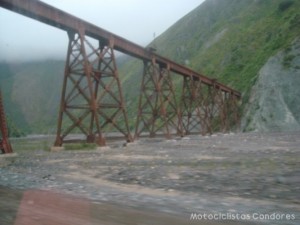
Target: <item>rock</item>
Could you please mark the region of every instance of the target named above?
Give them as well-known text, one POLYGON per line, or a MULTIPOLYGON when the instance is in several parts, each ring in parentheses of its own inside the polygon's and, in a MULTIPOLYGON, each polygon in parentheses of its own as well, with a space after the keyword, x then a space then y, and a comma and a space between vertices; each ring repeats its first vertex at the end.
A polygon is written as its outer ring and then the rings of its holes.
POLYGON ((15 161, 18 156, 18 154, 16 153, 12 153, 8 154, 0 154, 0 168, 3 167, 5 167, 9 165, 15 161))
POLYGON ((281 176, 277 176, 279 177, 276 177, 276 181, 277 183, 286 184, 287 181, 285 177, 281 176))
POLYGON ((290 50, 288 51, 280 51, 274 56, 269 59, 259 72, 257 81, 252 89, 250 98, 241 122, 242 130, 268 131, 300 131, 300 118, 299 114, 300 108, 300 98, 296 98, 295 96, 300 96, 300 53, 299 55, 300 37, 294 41, 290 50), (288 67, 284 65, 285 61, 289 56, 293 56, 288 67))

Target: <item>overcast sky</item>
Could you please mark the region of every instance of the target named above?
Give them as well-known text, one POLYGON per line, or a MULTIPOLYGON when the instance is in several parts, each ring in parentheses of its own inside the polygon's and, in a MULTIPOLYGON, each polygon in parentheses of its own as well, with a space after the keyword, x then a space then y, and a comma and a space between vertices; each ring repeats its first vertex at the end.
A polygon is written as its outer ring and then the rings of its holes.
MULTIPOLYGON (((192 10, 201 4, 204 0, 84 0, 42 0, 45 2, 87 21, 138 44, 144 46, 153 40, 154 32, 157 37, 169 27, 192 10)), ((25 17, 0 7, 0 60, 10 61, 14 60, 19 61, 26 61, 34 59, 42 59, 54 58, 65 59, 68 38, 65 32, 25 17)))

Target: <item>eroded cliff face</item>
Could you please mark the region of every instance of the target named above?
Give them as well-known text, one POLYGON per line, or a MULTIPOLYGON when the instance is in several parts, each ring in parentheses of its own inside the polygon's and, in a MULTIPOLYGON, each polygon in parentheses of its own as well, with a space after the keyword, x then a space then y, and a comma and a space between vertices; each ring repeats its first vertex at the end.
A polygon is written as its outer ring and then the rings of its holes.
POLYGON ((271 57, 259 72, 256 84, 252 87, 251 96, 248 104, 245 109, 242 121, 242 129, 245 131, 291 131, 300 130, 300 37, 291 44, 291 46, 283 51, 278 52, 275 56, 271 57))

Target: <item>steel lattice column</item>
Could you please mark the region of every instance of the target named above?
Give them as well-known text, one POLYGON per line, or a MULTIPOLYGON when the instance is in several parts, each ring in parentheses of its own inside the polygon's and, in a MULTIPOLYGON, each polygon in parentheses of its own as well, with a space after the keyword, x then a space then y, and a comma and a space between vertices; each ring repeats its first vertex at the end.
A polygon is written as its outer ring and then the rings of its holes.
POLYGON ((184 77, 183 84, 183 88, 181 100, 181 110, 182 124, 185 134, 197 133, 201 133, 203 135, 207 133, 209 124, 208 121, 208 111, 207 106, 208 92, 207 85, 202 84, 200 80, 193 79, 192 77, 184 77))
POLYGON ((228 107, 227 116, 228 123, 227 121, 230 130, 234 130, 232 129, 239 130, 240 128, 240 123, 239 106, 239 100, 236 96, 231 93, 227 93, 227 103, 228 107))
POLYGON ((226 105, 226 101, 224 93, 219 89, 214 86, 213 91, 212 100, 213 98, 212 111, 211 109, 212 115, 212 127, 213 131, 220 131, 225 132, 226 130, 226 118, 227 114, 226 105))
POLYGON ((238 102, 239 102, 238 98, 231 93, 226 93, 218 89, 215 89, 215 94, 214 99, 217 106, 217 108, 215 116, 215 122, 220 126, 216 127, 215 128, 223 132, 228 132, 234 128, 238 129, 240 125, 239 112, 239 106, 238 102))
POLYGON ((2 99, 2 94, 0 89, 0 133, 1 137, 0 138, 0 149, 1 153, 5 154, 8 153, 12 153, 13 151, 11 145, 9 141, 8 134, 8 130, 6 122, 5 112, 4 111, 4 107, 2 99))
POLYGON ((198 102, 196 110, 199 120, 200 118, 201 129, 201 133, 202 135, 206 135, 207 133, 211 134, 212 132, 210 127, 209 112, 209 108, 210 96, 208 95, 210 88, 211 87, 204 84, 199 80, 197 80, 197 86, 196 84, 197 90, 196 88, 197 98, 197 102, 198 102))
POLYGON ((152 138, 154 136, 160 131, 163 130, 164 135, 168 138, 170 138, 173 129, 177 131, 177 133, 181 133, 180 123, 179 118, 179 112, 175 96, 169 68, 163 68, 156 63, 154 58, 151 62, 144 62, 144 68, 143 77, 141 85, 141 91, 138 108, 138 115, 136 124, 136 128, 135 137, 139 137, 143 132, 148 132, 152 138))
POLYGON ((69 32, 69 43, 62 93, 61 103, 58 123, 57 136, 55 146, 60 146, 65 142, 67 137, 71 132, 84 134, 87 142, 92 143, 94 142, 101 146, 106 145, 106 140, 104 136, 104 132, 119 132, 125 136, 127 143, 133 140, 130 133, 128 123, 127 114, 125 110, 125 102, 122 93, 120 81, 117 69, 113 47, 113 39, 108 42, 98 41, 98 46, 94 47, 92 43, 86 37, 83 31, 77 33, 69 32))
POLYGON ((211 102, 210 103, 208 108, 209 110, 209 118, 211 133, 214 132, 218 131, 225 132, 228 130, 228 103, 226 93, 221 90, 216 84, 215 86, 216 80, 214 80, 214 84, 210 87, 210 91, 209 93, 211 102))
POLYGON ((186 135, 191 134, 193 130, 194 130, 200 126, 200 121, 197 114, 196 115, 195 110, 197 106, 196 96, 197 88, 194 81, 193 81, 192 77, 184 77, 183 80, 183 87, 181 101, 181 115, 182 121, 181 119, 183 130, 186 135))

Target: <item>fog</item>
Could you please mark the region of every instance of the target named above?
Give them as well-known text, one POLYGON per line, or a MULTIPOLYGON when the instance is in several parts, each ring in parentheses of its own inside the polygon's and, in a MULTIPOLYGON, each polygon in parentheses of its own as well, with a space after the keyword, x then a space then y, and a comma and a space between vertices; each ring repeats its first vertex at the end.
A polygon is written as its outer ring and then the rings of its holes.
MULTIPOLYGON (((150 1, 146 0, 89 0, 85 1, 79 0, 43 0, 44 2, 67 12, 87 21, 138 44, 144 46, 153 40, 154 36, 158 36, 177 21, 185 15, 201 4, 205 0, 188 0, 184 1, 180 0, 154 0, 150 1)), ((68 40, 66 32, 20 15, 0 7, 0 28, 1 32, 0 39, 0 61, 23 61, 53 59, 64 59, 66 54, 67 44, 68 40)))

